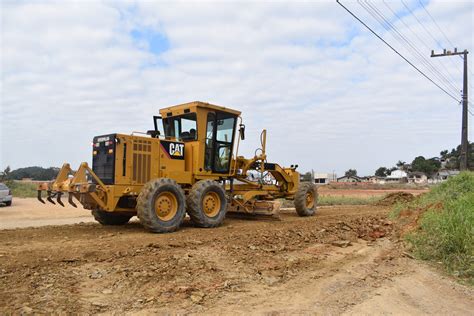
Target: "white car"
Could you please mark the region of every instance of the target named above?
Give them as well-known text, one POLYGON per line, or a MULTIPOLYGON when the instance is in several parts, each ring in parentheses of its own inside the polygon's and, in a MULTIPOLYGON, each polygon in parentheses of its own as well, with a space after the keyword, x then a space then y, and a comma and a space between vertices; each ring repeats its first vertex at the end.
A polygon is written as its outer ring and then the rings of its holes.
POLYGON ((0 184, 0 204, 3 203, 7 205, 5 206, 10 206, 12 203, 12 195, 11 191, 5 184, 1 183, 0 184))

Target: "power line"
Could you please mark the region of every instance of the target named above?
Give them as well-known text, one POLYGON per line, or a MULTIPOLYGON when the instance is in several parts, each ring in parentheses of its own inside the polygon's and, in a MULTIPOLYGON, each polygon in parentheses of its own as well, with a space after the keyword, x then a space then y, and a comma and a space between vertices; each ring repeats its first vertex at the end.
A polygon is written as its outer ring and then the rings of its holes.
POLYGON ((391 28, 399 37, 394 36, 395 39, 404 47, 420 62, 427 67, 427 70, 445 84, 447 88, 451 89, 451 92, 456 93, 458 92, 458 88, 433 66, 431 62, 417 49, 415 45, 400 32, 394 24, 392 24, 384 14, 380 12, 376 6, 371 4, 369 1, 365 1, 368 7, 363 5, 360 0, 357 2, 389 32, 391 28), (373 10, 374 13, 380 17, 378 18, 369 10, 373 10), (408 48, 403 42, 404 42, 410 46, 408 48))
MULTIPOLYGON (((423 1, 418 0, 423 9, 431 19, 434 23, 438 29, 447 41, 451 46, 451 47, 455 47, 455 46, 449 39, 441 28, 430 13, 429 12, 425 6, 422 2, 423 1)), ((461 55, 460 57, 462 58, 461 55)))
MULTIPOLYGON (((423 9, 426 13, 431 19, 443 36, 451 46, 452 48, 456 47, 449 39, 445 33, 433 17, 429 12, 425 5, 423 4, 421 0, 418 0, 423 9)), ((471 75, 473 75, 472 71, 470 69, 468 70, 471 75)), ((463 56, 459 55, 460 58, 463 59, 463 56)), ((471 83, 469 81, 469 85, 472 87, 471 83)))
MULTIPOLYGON (((468 111, 473 117, 474 115, 474 114, 468 107, 468 111)), ((472 108, 473 104, 469 101, 467 101, 468 105, 470 105, 472 108)))
MULTIPOLYGON (((383 0, 384 5, 393 13, 398 20, 423 44, 429 52, 432 48, 426 42, 423 38, 418 35, 399 15, 395 12, 385 0, 383 0)), ((451 79, 455 82, 458 80, 453 77, 453 76, 449 70, 442 61, 441 59, 438 59, 439 63, 444 69, 451 79)))
POLYGON ((340 0, 336 0, 337 3, 343 8, 352 16, 364 26, 373 34, 378 38, 393 51, 398 55, 406 62, 437 87, 450 97, 458 102, 459 100, 454 96, 434 81, 399 52, 392 46, 387 42, 373 30, 365 23, 341 3, 340 0))
MULTIPOLYGON (((425 31, 433 40, 438 46, 439 48, 443 49, 443 47, 441 44, 432 34, 427 28, 424 23, 422 23, 414 13, 403 0, 401 0, 401 1, 403 5, 408 11, 422 27, 425 31)), ((454 62, 452 59, 449 59, 450 61, 454 66, 460 73, 462 76, 462 72, 454 62)))

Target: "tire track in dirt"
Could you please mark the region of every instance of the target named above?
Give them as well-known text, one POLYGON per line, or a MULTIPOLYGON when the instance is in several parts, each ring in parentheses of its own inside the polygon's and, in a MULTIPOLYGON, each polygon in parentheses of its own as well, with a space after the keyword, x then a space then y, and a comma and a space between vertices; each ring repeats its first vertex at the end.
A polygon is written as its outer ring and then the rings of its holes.
POLYGON ((0 246, 0 310, 7 313, 31 312, 120 313, 232 313, 346 313, 378 296, 376 291, 398 277, 414 273, 404 258, 400 257, 399 244, 390 241, 392 225, 386 218, 387 208, 374 206, 354 206, 350 207, 322 207, 315 217, 301 218, 288 210, 282 211, 282 221, 227 219, 222 227, 211 229, 194 228, 187 222, 179 232, 158 235, 145 232, 137 222, 121 227, 102 227, 93 223, 59 226, 54 226, 0 231, 2 242, 0 246), (335 247, 331 244, 343 240, 353 242, 346 248, 335 247))

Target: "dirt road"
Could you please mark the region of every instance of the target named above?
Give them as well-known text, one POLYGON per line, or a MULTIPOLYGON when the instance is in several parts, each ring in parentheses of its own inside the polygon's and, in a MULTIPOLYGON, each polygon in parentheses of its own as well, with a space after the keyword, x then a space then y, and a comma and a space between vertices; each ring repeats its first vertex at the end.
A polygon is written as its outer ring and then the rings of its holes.
MULTIPOLYGON (((65 201, 65 207, 51 205, 50 203, 44 204, 39 203, 37 199, 31 198, 14 198, 12 207, 4 207, 0 206, 0 229, 5 229, 57 225, 72 224, 84 222, 94 222, 89 210, 83 209, 79 204, 77 208, 72 207, 65 201)), ((349 188, 347 189, 333 189, 323 186, 318 189, 320 196, 325 196, 340 197, 338 196, 363 198, 372 197, 380 197, 393 192, 404 192, 417 195, 427 192, 427 190, 421 189, 386 190, 360 189, 349 188)))
POLYGON ((0 229, 5 229, 42 226, 51 225, 58 225, 71 224, 83 222, 92 222, 94 221, 89 210, 84 209, 79 205, 77 209, 66 203, 65 207, 55 206, 47 202, 47 204, 41 204, 37 199, 31 198, 14 198, 13 203, 11 207, 0 206, 0 229))
POLYGON ((137 222, 120 227, 104 227, 91 223, 8 230, 0 230, 0 312, 5 313, 124 313, 137 314, 172 313, 243 314, 436 314, 472 314, 474 294, 472 289, 462 286, 439 274, 432 268, 404 256, 401 244, 393 238, 391 222, 386 219, 387 209, 375 206, 350 206, 346 207, 321 207, 316 217, 298 218, 293 211, 282 213, 282 221, 256 221, 226 218, 225 225, 216 229, 200 229, 192 227, 188 221, 179 232, 159 235, 145 232, 137 222))

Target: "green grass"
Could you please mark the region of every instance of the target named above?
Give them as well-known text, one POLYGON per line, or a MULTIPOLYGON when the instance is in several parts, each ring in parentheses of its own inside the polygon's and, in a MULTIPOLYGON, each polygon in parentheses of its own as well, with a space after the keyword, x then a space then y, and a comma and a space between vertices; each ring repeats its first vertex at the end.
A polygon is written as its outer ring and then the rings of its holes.
MULTIPOLYGON (((360 197, 338 196, 325 196, 319 195, 317 205, 320 206, 344 205, 367 205, 372 204, 377 202, 383 198, 383 196, 379 197, 360 197)), ((290 200, 281 199, 282 207, 286 208, 290 208, 294 207, 294 201, 290 200)))
POLYGON ((357 197, 337 196, 319 196, 318 199, 318 205, 328 206, 329 205, 365 205, 372 204, 382 199, 384 197, 357 197))
POLYGON ((37 185, 32 183, 26 183, 9 180, 4 183, 9 187, 12 192, 13 198, 18 197, 22 198, 35 197, 37 196, 37 185))
POLYGON ((413 247, 413 252, 419 259, 442 263, 448 272, 465 280, 469 283, 474 285, 474 172, 464 172, 435 187, 431 191, 410 203, 397 205, 393 208, 391 216, 396 218, 402 209, 419 210, 425 210, 419 223, 421 228, 408 234, 406 238, 413 247))
POLYGON ((400 202, 393 205, 392 209, 388 216, 390 218, 388 219, 394 220, 398 219, 401 211, 408 208, 409 207, 414 207, 420 197, 414 200, 416 201, 405 203, 400 203, 400 202))

